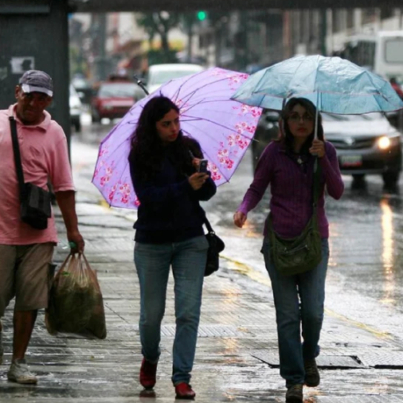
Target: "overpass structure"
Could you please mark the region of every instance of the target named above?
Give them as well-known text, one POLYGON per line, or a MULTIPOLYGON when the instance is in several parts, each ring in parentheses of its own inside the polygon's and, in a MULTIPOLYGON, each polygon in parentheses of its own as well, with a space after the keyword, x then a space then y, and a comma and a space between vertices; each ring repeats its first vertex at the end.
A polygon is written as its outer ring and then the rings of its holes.
POLYGON ((152 10, 181 11, 202 9, 203 10, 210 10, 214 9, 219 11, 242 9, 267 9, 271 8, 280 9, 301 9, 352 8, 402 7, 402 0, 223 0, 219 1, 215 0, 69 0, 71 5, 75 7, 80 12, 136 11, 147 10, 152 10))
POLYGON ((46 71, 53 77, 55 89, 54 100, 50 109, 53 118, 61 124, 65 131, 68 139, 70 138, 69 105, 69 77, 68 14, 74 12, 87 12, 92 13, 157 10, 178 11, 189 11, 198 9, 228 11, 240 9, 316 9, 337 8, 402 7, 402 0, 245 0, 88 0, 0 0, 0 109, 7 108, 9 104, 14 103, 14 88, 23 72, 30 69, 38 69, 46 71))

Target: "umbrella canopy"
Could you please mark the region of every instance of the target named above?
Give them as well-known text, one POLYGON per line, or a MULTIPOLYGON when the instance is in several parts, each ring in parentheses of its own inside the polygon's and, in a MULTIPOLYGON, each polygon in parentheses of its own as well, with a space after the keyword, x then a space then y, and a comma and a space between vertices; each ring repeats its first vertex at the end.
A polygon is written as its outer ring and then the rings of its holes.
POLYGON ((268 109, 281 110, 285 100, 295 97, 307 98, 315 104, 320 111, 337 114, 361 114, 373 112, 389 112, 403 108, 403 103, 398 96, 388 81, 379 76, 344 59, 336 57, 315 56, 298 56, 284 61, 262 70, 250 76, 248 80, 239 88, 232 98, 245 104, 263 107, 268 109))
POLYGON ((219 185, 229 180, 242 158, 255 132, 257 123, 261 114, 261 108, 243 105, 230 99, 231 96, 248 77, 248 75, 218 68, 213 68, 208 70, 188 76, 170 81, 149 96, 136 103, 120 122, 112 130, 101 143, 92 182, 98 188, 105 199, 111 206, 127 208, 136 208, 139 203, 134 191, 131 179, 128 158, 132 136, 136 128, 139 116, 145 104, 153 97, 161 95, 168 97, 179 107, 181 128, 183 133, 199 142, 203 151, 205 158, 209 160, 209 168, 213 180, 219 185))

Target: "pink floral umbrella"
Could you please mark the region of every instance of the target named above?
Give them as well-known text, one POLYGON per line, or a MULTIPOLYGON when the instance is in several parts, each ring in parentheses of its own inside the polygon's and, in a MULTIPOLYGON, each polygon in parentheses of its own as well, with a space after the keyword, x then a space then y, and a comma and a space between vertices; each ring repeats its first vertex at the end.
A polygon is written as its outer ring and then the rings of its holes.
POLYGON ((111 131, 101 143, 92 182, 100 191, 104 198, 113 207, 136 208, 139 204, 132 185, 128 160, 130 149, 131 138, 135 130, 137 122, 144 105, 153 97, 161 95, 169 97, 180 108, 180 120, 182 132, 200 143, 205 158, 209 160, 208 168, 211 172, 212 178, 218 185, 228 182, 241 160, 255 132, 257 123, 261 114, 261 108, 248 106, 229 99, 246 79, 249 75, 219 68, 212 68, 205 71, 170 81, 148 96, 135 104, 119 123, 111 131))

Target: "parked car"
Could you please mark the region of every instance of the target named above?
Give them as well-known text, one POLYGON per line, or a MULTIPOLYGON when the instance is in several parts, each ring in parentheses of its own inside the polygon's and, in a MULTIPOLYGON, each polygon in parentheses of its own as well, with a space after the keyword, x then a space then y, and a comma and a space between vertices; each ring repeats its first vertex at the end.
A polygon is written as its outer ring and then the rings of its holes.
POLYGON ((138 85, 132 82, 126 81, 111 81, 109 82, 104 82, 100 83, 91 101, 91 114, 93 122, 100 122, 102 118, 110 118, 108 119, 122 118, 127 113, 134 103, 145 95, 138 85))
MULTIPOLYGON (((381 113, 374 113, 362 115, 337 115, 322 113, 323 125, 326 139, 334 145, 337 151, 340 169, 342 174, 351 175, 356 179, 363 179, 365 175, 377 174, 382 176, 385 187, 394 187, 398 182, 401 170, 402 152, 402 137, 400 132, 390 124, 388 120, 381 113)), ((252 142, 253 162, 254 168, 261 153, 267 144, 278 136, 278 112, 265 110, 262 115, 257 127, 255 138, 257 142, 252 142)))
POLYGON ((87 79, 80 75, 72 78, 71 83, 74 88, 78 94, 80 98, 82 104, 89 105, 91 100, 92 94, 92 87, 90 83, 87 79))
POLYGON ((80 132, 81 130, 81 122, 82 104, 79 96, 73 85, 69 85, 69 100, 70 120, 71 124, 74 128, 76 132, 80 132))
POLYGON ((147 78, 147 89, 149 93, 156 91, 160 86, 170 80, 197 73, 206 69, 202 66, 197 64, 174 63, 172 64, 163 64, 153 65, 149 67, 147 78))

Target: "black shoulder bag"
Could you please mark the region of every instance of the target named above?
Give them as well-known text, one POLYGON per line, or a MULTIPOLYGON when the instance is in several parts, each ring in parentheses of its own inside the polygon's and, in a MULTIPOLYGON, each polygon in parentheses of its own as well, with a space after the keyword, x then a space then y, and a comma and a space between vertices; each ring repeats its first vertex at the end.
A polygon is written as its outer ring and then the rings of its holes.
POLYGON ((204 276, 208 276, 218 270, 219 266, 219 253, 223 251, 225 247, 225 245, 221 238, 216 235, 204 212, 203 221, 207 228, 208 232, 205 236, 209 244, 209 247, 207 253, 207 260, 206 265, 205 272, 204 276))
POLYGON ((319 264, 322 258, 321 237, 318 227, 317 212, 317 205, 319 197, 321 167, 316 158, 314 165, 313 182, 313 214, 309 221, 300 235, 294 238, 288 239, 282 238, 274 231, 270 214, 267 220, 267 224, 270 247, 271 258, 276 269, 285 276, 289 276, 303 273, 313 269, 319 264))
POLYGON ((51 216, 51 200, 49 192, 31 183, 25 183, 23 173, 18 139, 16 122, 14 118, 9 116, 12 139, 15 163, 19 186, 20 210, 20 214, 21 220, 36 229, 42 230, 47 228, 48 224, 48 220, 51 216))

